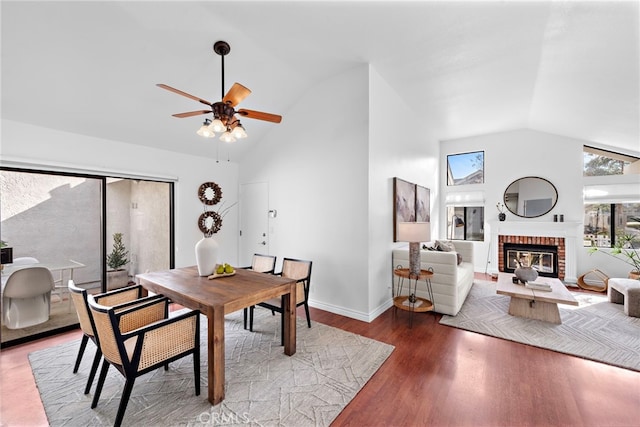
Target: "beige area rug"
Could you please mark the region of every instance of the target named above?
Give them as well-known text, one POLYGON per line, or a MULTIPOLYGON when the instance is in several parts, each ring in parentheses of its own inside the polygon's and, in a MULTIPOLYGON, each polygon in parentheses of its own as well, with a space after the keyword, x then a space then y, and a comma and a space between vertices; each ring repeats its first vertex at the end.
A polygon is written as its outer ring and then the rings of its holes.
POLYGON ((496 294, 495 282, 475 281, 469 295, 457 316, 443 315, 440 323, 446 325, 547 349, 633 370, 640 371, 640 318, 625 316, 622 305, 608 303, 606 295, 594 293, 571 292, 579 302, 579 306, 559 305, 562 324, 558 325, 542 321, 515 317, 508 314, 510 297, 496 294))
MULTIPOLYGON (((279 336, 280 317, 257 307, 253 333, 243 329, 242 311, 227 316, 225 325, 226 395, 222 403, 212 407, 207 399, 206 317, 201 316, 201 395, 195 397, 191 356, 172 363, 169 371, 157 370, 137 379, 123 422, 127 426, 181 426, 245 424, 267 426, 328 426, 386 360, 393 350, 393 346, 314 322, 310 330, 306 325, 306 320, 297 318, 297 353, 291 357, 284 355, 279 336)), ((78 373, 73 375, 72 370, 80 340, 29 354, 29 360, 51 426, 74 425, 90 426, 113 425, 124 382, 122 376, 111 367, 97 409, 90 409, 95 383, 90 394, 83 394, 95 347, 90 343, 78 373)))

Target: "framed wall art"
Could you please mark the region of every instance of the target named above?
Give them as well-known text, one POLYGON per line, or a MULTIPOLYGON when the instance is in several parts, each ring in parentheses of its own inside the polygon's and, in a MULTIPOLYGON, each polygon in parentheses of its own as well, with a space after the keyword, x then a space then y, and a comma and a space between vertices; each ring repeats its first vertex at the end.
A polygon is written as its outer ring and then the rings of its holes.
POLYGON ((416 184, 394 177, 394 242, 397 241, 397 231, 399 222, 416 222, 416 184))
POLYGON ((430 189, 416 184, 416 222, 430 222, 430 189))

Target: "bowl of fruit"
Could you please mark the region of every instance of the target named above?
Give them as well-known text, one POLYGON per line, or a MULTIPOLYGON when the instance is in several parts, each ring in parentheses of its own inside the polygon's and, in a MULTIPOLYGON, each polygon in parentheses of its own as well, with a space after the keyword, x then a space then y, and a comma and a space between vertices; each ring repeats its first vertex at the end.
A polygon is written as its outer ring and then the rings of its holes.
POLYGON ((234 267, 233 267, 227 263, 223 263, 225 264, 216 264, 216 266, 214 270, 214 274, 210 275, 207 279, 215 279, 215 278, 231 276, 236 274, 234 267))

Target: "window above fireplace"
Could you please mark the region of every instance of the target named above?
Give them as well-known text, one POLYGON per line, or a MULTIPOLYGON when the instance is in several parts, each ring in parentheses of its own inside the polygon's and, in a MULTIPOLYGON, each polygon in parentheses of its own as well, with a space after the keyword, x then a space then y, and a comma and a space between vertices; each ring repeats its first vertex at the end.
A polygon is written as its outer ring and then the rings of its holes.
POLYGON ((619 175, 633 173, 631 165, 635 162, 640 161, 640 159, 636 157, 584 145, 583 148, 583 176, 590 176, 619 175))

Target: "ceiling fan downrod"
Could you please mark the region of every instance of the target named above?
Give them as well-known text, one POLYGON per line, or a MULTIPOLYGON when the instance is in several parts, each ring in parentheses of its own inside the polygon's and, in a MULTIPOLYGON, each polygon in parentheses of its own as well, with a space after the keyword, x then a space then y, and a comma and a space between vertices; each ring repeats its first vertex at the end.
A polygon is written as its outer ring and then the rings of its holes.
POLYGON ((223 41, 218 41, 213 44, 213 49, 215 53, 221 56, 221 80, 222 84, 221 89, 221 99, 225 97, 224 82, 224 58, 230 51, 230 46, 227 42, 223 41))

